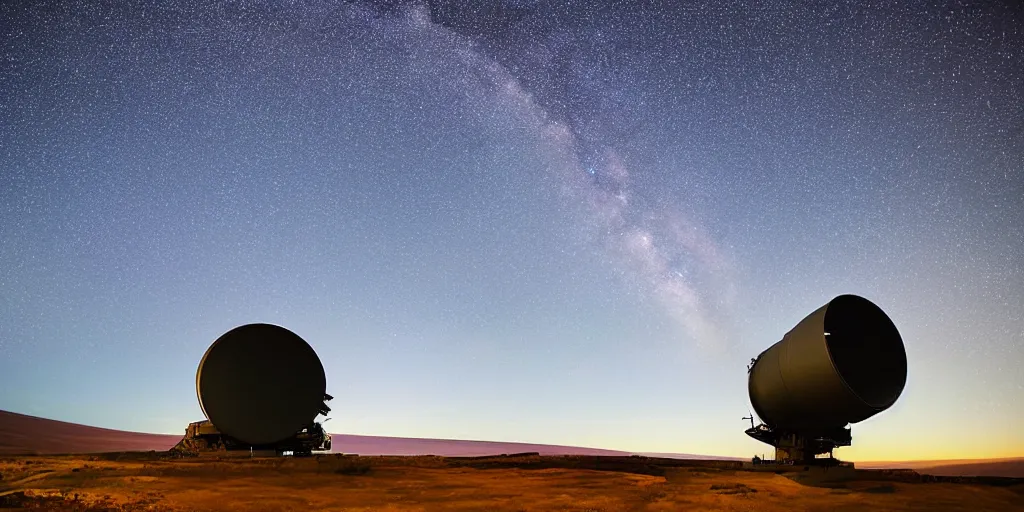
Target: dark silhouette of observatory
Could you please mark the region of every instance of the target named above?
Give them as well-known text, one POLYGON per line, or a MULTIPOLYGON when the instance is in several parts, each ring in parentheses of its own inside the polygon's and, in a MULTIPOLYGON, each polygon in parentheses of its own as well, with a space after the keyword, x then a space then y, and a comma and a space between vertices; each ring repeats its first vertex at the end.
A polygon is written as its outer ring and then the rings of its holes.
POLYGON ((310 345, 296 334, 282 327, 269 324, 247 324, 233 329, 219 337, 207 350, 199 364, 196 376, 196 391, 201 408, 207 420, 190 424, 183 439, 175 448, 182 451, 197 452, 243 450, 247 452, 272 450, 280 454, 308 455, 313 451, 330 449, 330 437, 315 419, 318 415, 325 415, 331 410, 325 403, 333 398, 326 393, 326 375, 320 359, 310 345))
POLYGON ((847 425, 862 421, 887 409, 894 404, 904 389, 907 377, 907 358, 902 338, 890 318, 877 306, 865 298, 854 295, 840 295, 803 319, 779 341, 752 360, 748 370, 748 389, 751 405, 762 423, 754 427, 751 417, 751 426, 745 433, 776 448, 775 461, 786 463, 814 463, 817 455, 832 454, 833 448, 851 445, 851 430, 847 425))

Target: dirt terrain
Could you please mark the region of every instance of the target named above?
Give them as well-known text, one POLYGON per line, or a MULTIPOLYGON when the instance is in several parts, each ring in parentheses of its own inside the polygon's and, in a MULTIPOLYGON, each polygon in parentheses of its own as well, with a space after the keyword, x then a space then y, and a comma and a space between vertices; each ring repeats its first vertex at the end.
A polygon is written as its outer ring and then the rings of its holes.
POLYGON ((0 509, 105 511, 109 510, 216 511, 266 510, 395 511, 460 510, 534 511, 547 510, 579 511, 756 510, 760 511, 827 510, 1024 510, 1024 480, 924 477, 908 470, 880 472, 831 467, 829 474, 796 468, 794 473, 740 470, 736 462, 659 459, 640 457, 544 456, 531 455, 480 458, 319 456, 308 458, 178 458, 159 452, 69 456, 14 456, 0 459, 0 509))

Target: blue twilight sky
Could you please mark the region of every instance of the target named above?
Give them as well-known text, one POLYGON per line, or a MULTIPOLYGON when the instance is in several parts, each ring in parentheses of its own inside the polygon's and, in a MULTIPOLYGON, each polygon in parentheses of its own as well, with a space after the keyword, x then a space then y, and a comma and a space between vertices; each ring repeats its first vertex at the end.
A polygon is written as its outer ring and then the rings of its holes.
POLYGON ((1024 135, 1024 12, 992 2, 881 3, 725 2, 231 2, 72 2, 0 4, 0 409, 112 428, 175 434, 202 417, 193 388, 197 362, 215 337, 244 322, 271 322, 293 329, 318 351, 327 371, 334 432, 566 444, 629 450, 748 456, 768 450, 742 433, 748 411, 745 364, 807 314, 842 292, 861 294, 885 309, 904 336, 909 360, 908 385, 894 408, 854 427, 854 446, 839 453, 849 459, 1024 456, 1024 135))

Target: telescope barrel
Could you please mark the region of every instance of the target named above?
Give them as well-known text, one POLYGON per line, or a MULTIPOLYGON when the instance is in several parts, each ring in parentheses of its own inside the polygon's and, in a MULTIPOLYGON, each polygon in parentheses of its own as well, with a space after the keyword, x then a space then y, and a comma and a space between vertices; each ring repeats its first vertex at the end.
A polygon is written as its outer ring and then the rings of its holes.
POLYGON ((779 341, 760 354, 751 367, 748 379, 748 390, 752 406, 764 423, 776 429, 799 430, 830 429, 861 421, 889 408, 903 392, 907 377, 907 358, 902 338, 890 318, 877 306, 868 300, 855 295, 840 295, 803 319, 779 341))
POLYGON ((312 347, 298 335, 282 327, 269 324, 248 324, 230 330, 215 341, 202 358, 196 374, 196 390, 203 413, 221 432, 250 445, 269 445, 288 438, 315 421, 316 415, 326 409, 326 378, 323 365, 312 347))

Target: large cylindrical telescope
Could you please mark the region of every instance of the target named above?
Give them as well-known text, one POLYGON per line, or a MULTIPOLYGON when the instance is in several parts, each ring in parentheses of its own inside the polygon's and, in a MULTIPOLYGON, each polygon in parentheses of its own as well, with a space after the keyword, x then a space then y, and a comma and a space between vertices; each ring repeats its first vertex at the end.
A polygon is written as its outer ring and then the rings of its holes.
POLYGON ((748 381, 749 396, 754 410, 764 423, 776 430, 803 431, 837 428, 869 418, 893 405, 904 389, 907 377, 907 358, 902 338, 890 318, 877 306, 868 300, 855 295, 840 295, 803 319, 779 341, 763 352, 751 366, 748 381))
POLYGON ((221 336, 208 348, 199 365, 196 376, 196 390, 203 413, 219 431, 244 443, 255 446, 274 444, 288 438, 311 424, 324 407, 326 379, 323 365, 311 346, 290 330, 272 324, 249 324, 234 328, 221 336))

